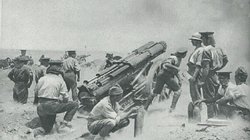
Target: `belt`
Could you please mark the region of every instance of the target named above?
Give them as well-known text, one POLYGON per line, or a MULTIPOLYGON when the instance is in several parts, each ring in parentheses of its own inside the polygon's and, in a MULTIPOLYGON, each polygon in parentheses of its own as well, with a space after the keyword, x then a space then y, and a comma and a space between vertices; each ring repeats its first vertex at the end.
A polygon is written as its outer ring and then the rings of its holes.
POLYGON ((65 73, 75 72, 73 70, 66 70, 65 73))
POLYGON ((16 84, 27 84, 27 82, 21 81, 15 81, 16 84))
POLYGON ((39 103, 44 103, 49 101, 58 102, 60 101, 57 99, 53 99, 40 97, 38 99, 39 103))

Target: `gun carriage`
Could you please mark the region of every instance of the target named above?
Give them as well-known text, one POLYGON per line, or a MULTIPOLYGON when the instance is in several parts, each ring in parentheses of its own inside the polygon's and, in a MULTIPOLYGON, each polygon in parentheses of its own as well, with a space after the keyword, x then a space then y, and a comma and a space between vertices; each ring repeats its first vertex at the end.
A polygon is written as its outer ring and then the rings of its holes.
POLYGON ((129 55, 122 59, 114 63, 112 66, 97 73, 95 77, 89 80, 85 80, 82 86, 78 87, 79 91, 78 96, 82 106, 81 108, 88 112, 91 111, 95 104, 104 97, 108 95, 109 88, 113 86, 113 85, 117 83, 121 86, 124 91, 123 98, 119 102, 123 109, 124 110, 128 110, 132 107, 136 105, 143 105, 145 100, 147 100, 148 95, 151 94, 152 89, 154 86, 154 82, 156 74, 160 71, 160 65, 162 58, 162 54, 166 51, 167 47, 166 43, 163 41, 160 42, 150 42, 132 51, 129 55))

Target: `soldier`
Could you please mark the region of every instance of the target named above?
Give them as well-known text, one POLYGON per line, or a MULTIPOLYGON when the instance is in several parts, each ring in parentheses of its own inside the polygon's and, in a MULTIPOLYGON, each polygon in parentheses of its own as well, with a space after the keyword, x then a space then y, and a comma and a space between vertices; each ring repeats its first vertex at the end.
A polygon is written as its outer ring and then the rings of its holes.
POLYGON ((26 54, 27 50, 22 49, 21 51, 20 49, 21 53, 20 57, 27 57, 28 59, 28 56, 26 54))
POLYGON ((222 105, 230 111, 230 112, 241 111, 243 116, 242 117, 246 119, 250 120, 250 88, 246 83, 246 82, 248 75, 246 70, 244 67, 240 67, 236 70, 235 75, 235 77, 236 87, 231 89, 227 95, 215 102, 222 105), (231 103, 231 105, 228 105, 228 103, 231 103))
MULTIPOLYGON (((213 35, 214 32, 200 32, 202 36, 202 41, 205 46, 203 50, 202 61, 202 80, 204 83, 202 86, 203 91, 203 95, 205 99, 207 99, 214 98, 217 92, 219 87, 219 83, 217 74, 216 72, 224 67, 227 63, 228 62, 227 57, 222 50, 223 49, 217 48, 215 46, 215 41, 213 35)), ((208 113, 208 118, 211 118, 215 116, 216 115, 216 111, 217 109, 215 104, 211 103, 206 105, 208 110, 207 115, 208 113)))
POLYGON ((69 58, 68 57, 68 52, 66 50, 65 53, 62 58, 62 60, 69 58))
POLYGON ((193 52, 191 54, 188 60, 187 67, 188 65, 188 75, 190 76, 187 76, 188 80, 189 80, 190 94, 192 100, 193 101, 189 103, 188 108, 188 115, 189 121, 200 121, 201 118, 199 117, 201 116, 199 111, 197 111, 198 108, 201 109, 201 105, 199 104, 195 105, 194 103, 199 100, 201 99, 201 83, 202 85, 201 76, 201 64, 204 46, 202 45, 201 34, 197 32, 192 35, 190 39, 192 44, 195 48, 193 52))
POLYGON ((51 60, 49 64, 51 64, 50 65, 47 70, 47 74, 39 79, 35 91, 38 96, 39 105, 37 107, 37 113, 39 116, 43 130, 43 134, 48 134, 52 129, 56 119, 56 114, 66 112, 63 123, 62 121, 60 127, 61 128, 70 128, 72 127, 69 123, 73 118, 78 108, 78 104, 76 102, 68 101, 69 97, 67 88, 61 74, 63 73, 62 66, 62 61, 60 60, 51 60), (60 99, 59 101, 61 95, 62 97, 62 102, 60 99))
MULTIPOLYGON (((45 55, 42 55, 40 59, 39 58, 40 64, 36 70, 35 71, 35 81, 37 85, 38 81, 38 80, 46 74, 46 71, 49 65, 49 60, 51 59, 43 56, 45 55)), ((35 95, 34 100, 34 102, 32 103, 36 104, 38 103, 38 99, 37 95, 35 95)))
POLYGON ((202 46, 201 34, 197 32, 198 33, 194 33, 190 39, 192 44, 195 48, 194 52, 191 54, 188 60, 188 73, 192 76, 189 80, 190 86, 190 93, 192 100, 193 103, 201 98, 201 94, 200 90, 201 90, 200 76, 201 63, 204 46, 202 46))
POLYGON ((35 80, 37 84, 38 82, 38 80, 46 74, 46 71, 49 66, 49 62, 50 58, 46 57, 42 56, 44 57, 42 57, 39 59, 40 63, 40 64, 36 70, 35 73, 35 80))
POLYGON ((30 72, 31 70, 26 66, 24 65, 27 63, 28 59, 25 57, 17 57, 14 61, 16 62, 15 67, 9 72, 8 76, 15 84, 13 90, 13 97, 14 101, 16 101, 24 104, 27 103, 28 95, 28 89, 31 85, 33 80, 33 76, 30 72))
POLYGON ((177 52, 173 54, 162 63, 162 68, 158 75, 157 74, 156 84, 154 89, 153 94, 150 95, 146 104, 145 109, 147 109, 157 94, 161 94, 161 93, 163 89, 165 83, 171 91, 172 90, 174 93, 171 106, 169 112, 171 112, 175 109, 176 105, 181 93, 181 79, 179 73, 179 67, 181 63, 181 60, 186 56, 187 50, 182 48, 181 50, 180 48, 177 52))
POLYGON ((106 64, 104 68, 105 69, 111 67, 113 64, 113 53, 106 53, 106 56, 104 57, 108 58, 106 60, 106 64))
POLYGON ((18 57, 26 57, 24 58, 29 60, 24 64, 28 65, 32 65, 33 64, 33 60, 31 56, 30 57, 26 55, 27 50, 23 49, 21 51, 21 55, 18 57))
POLYGON ((80 67, 77 60, 75 59, 76 57, 76 52, 74 51, 68 51, 68 58, 64 60, 63 64, 64 72, 65 70, 64 79, 65 81, 67 86, 68 92, 71 88, 72 93, 72 97, 73 101, 77 101, 77 80, 79 83, 80 79, 80 67))
MULTIPOLYGON (((237 86, 235 85, 234 84, 230 82, 230 74, 231 72, 224 71, 221 71, 217 72, 217 73, 219 80, 220 85, 218 91, 214 97, 209 99, 201 99, 200 101, 196 101, 196 104, 198 104, 202 102, 203 102, 207 103, 205 104, 214 103, 220 99, 221 99, 230 95, 230 92, 237 86)), ((218 104, 218 115, 223 116, 230 117, 232 112, 231 112, 226 108, 225 108, 223 104, 218 104)))
POLYGON ((88 129, 92 134, 97 135, 94 140, 103 140, 110 134, 108 133, 114 132, 124 127, 128 126, 129 122, 129 116, 133 113, 134 113, 139 109, 136 107, 132 108, 129 112, 121 112, 120 109, 118 102, 122 97, 123 91, 121 87, 117 84, 109 89, 109 96, 103 98, 100 102, 95 105, 90 114, 88 118, 88 129))

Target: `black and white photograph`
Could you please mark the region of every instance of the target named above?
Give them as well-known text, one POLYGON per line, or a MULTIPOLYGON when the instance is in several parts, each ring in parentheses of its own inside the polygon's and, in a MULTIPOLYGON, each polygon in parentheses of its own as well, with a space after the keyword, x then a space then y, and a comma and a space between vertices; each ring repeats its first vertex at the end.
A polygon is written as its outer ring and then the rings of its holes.
POLYGON ((250 0, 0 0, 0 140, 250 140, 250 9, 250 0))

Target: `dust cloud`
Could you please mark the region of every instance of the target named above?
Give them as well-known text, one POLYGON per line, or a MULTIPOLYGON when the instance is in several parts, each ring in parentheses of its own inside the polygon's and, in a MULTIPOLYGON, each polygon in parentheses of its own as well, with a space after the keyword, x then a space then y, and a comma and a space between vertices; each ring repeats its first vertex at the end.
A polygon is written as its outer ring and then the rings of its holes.
POLYGON ((80 1, 76 0, 70 1, 64 0, 60 1, 48 0, 41 1, 37 0, 33 1, 29 0, 23 1, 17 0, 9 1, 3 0, 2 16, 3 24, 3 48, 14 48, 43 49, 49 49, 64 50, 68 48, 72 48, 82 50, 82 47, 86 45, 89 50, 119 51, 128 52, 150 41, 159 41, 163 40, 167 42, 170 50, 174 50, 176 47, 191 46, 188 39, 192 33, 199 31, 214 31, 217 46, 230 50, 230 54, 237 53, 237 56, 249 48, 249 38, 250 8, 249 0, 198 0, 188 0, 184 1, 178 0, 171 0, 167 1, 163 0, 137 0, 117 1, 113 0, 107 1, 80 1))
MULTIPOLYGON (((228 65, 223 69, 227 71, 235 71, 238 66, 245 66, 246 68, 250 67, 250 42, 249 38, 250 34, 250 0, 212 0, 208 1, 204 0, 197 1, 187 0, 189 1, 173 0, 168 1, 162 0, 154 0, 156 1, 147 0, 143 1, 138 1, 131 3, 130 11, 131 11, 128 17, 132 23, 139 26, 137 30, 141 28, 144 29, 151 30, 151 32, 140 36, 148 39, 153 38, 156 40, 165 40, 169 47, 167 52, 168 54, 180 47, 187 47, 190 53, 193 48, 188 40, 192 33, 202 31, 211 31, 215 32, 216 46, 222 48, 228 56, 229 61, 228 65)), ((187 62, 187 59, 183 61, 187 62)))
MULTIPOLYGON (((250 34, 250 0, 184 0, 136 0, 118 1, 114 0, 106 1, 83 1, 75 0, 71 1, 65 0, 57 1, 47 0, 41 1, 37 0, 32 2, 28 0, 24 1, 16 0, 10 1, 4 0, 3 13, 3 44, 2 48, 6 48, 19 49, 25 47, 28 49, 65 50, 69 48, 74 48, 82 50, 82 46, 87 46, 89 50, 93 51, 98 50, 128 52, 150 41, 166 41, 168 45, 167 53, 170 53, 180 47, 188 47, 191 52, 194 49, 188 39, 193 33, 201 31, 215 31, 216 46, 224 49, 230 61, 224 70, 235 71, 238 66, 244 66, 249 69, 250 55, 250 42, 249 38, 250 34)), ((242 129, 246 123, 235 123, 240 125, 236 127, 214 128, 208 128, 208 133, 205 132, 199 133, 195 131, 201 127, 187 123, 187 106, 190 100, 188 84, 183 84, 183 92, 177 105, 176 112, 170 115, 167 110, 172 99, 170 99, 164 103, 157 104, 150 108, 151 113, 145 116, 145 127, 142 139, 175 139, 197 139, 201 138, 222 139, 224 138, 239 139, 239 136, 247 137, 245 133, 242 129)), ((131 125, 120 134, 111 135, 115 138, 123 139, 133 138, 133 121, 131 125)), ((185 67, 187 59, 185 59, 181 67, 185 67)), ((84 77, 90 73, 83 73, 84 77)))

